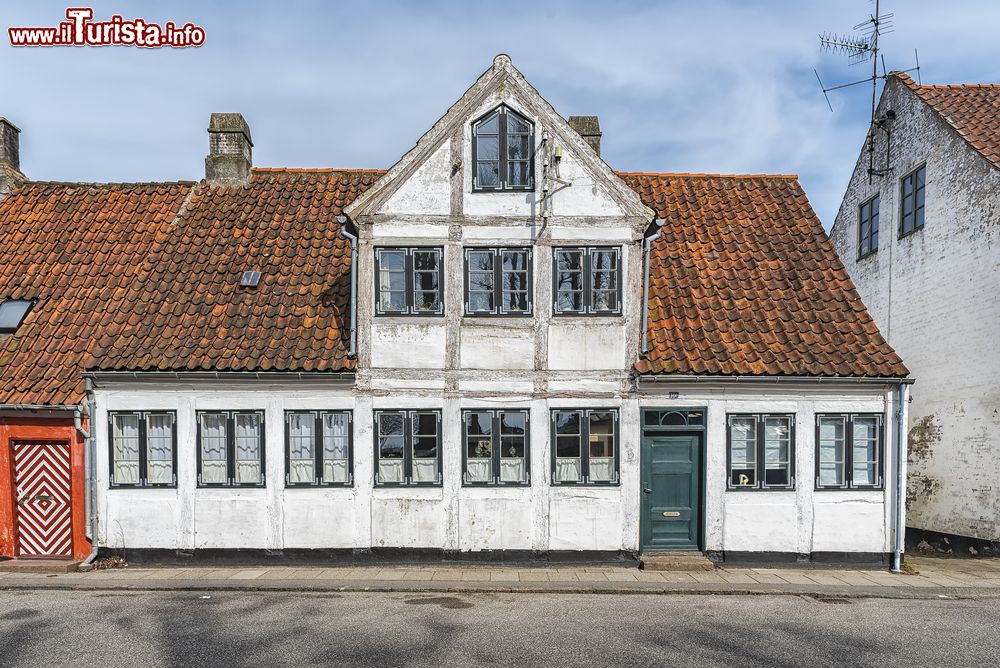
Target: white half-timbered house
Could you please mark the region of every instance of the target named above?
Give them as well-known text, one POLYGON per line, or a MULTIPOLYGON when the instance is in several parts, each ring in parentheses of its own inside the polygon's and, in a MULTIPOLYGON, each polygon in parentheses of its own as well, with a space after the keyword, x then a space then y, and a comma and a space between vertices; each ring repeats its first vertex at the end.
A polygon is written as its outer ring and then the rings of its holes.
MULTIPOLYGON (((91 417, 97 547, 156 557, 238 551, 313 556, 392 554, 629 557, 661 550, 702 552, 714 559, 883 561, 899 547, 901 449, 908 372, 879 334, 794 177, 618 173, 602 161, 596 117, 561 117, 502 55, 389 171, 252 168, 250 128, 239 114, 213 114, 205 181, 170 185, 139 277, 106 298, 84 363, 91 417)), ((0 213, 33 189, 28 180, 0 202, 0 213)))

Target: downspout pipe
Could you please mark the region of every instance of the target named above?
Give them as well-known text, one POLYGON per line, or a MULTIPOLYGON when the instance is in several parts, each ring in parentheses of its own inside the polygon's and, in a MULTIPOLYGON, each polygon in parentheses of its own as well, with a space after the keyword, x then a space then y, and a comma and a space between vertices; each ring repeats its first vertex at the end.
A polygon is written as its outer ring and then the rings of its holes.
POLYGON ((74 425, 77 430, 85 439, 85 476, 86 480, 85 495, 85 512, 89 529, 89 538, 92 544, 91 552, 79 566, 79 570, 86 571, 90 570, 98 552, 97 527, 98 519, 96 494, 97 490, 96 469, 96 435, 94 425, 94 413, 95 405, 94 400, 93 383, 90 378, 85 378, 85 390, 86 396, 84 402, 74 413, 74 425), (87 416, 88 422, 87 429, 83 429, 82 422, 83 415, 87 416))
POLYGON ((896 431, 895 476, 895 504, 894 529, 893 533, 894 541, 892 573, 901 573, 905 548, 905 494, 907 443, 907 419, 909 392, 909 384, 900 382, 897 388, 896 431))
POLYGON ((655 233, 646 238, 644 244, 644 269, 642 334, 640 355, 648 351, 648 310, 651 256, 651 243, 660 236, 665 220, 657 218, 654 222, 656 229, 655 233))
POLYGON ((350 316, 350 328, 349 357, 356 357, 356 347, 357 331, 356 327, 357 311, 357 276, 358 252, 358 237, 348 231, 349 219, 346 215, 339 215, 336 220, 340 225, 340 233, 351 243, 351 261, 350 316))

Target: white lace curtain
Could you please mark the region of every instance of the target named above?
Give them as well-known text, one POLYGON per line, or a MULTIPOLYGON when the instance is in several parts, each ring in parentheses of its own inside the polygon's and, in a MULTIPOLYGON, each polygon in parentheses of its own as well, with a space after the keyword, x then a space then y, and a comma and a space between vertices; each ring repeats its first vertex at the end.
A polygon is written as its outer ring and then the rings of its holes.
POLYGON ((201 419, 201 470, 202 482, 208 484, 227 482, 226 446, 227 440, 227 416, 223 414, 202 414, 201 419))
POLYGON ((173 480, 173 416, 168 414, 152 414, 147 416, 146 425, 146 432, 147 450, 146 454, 147 464, 147 483, 152 484, 171 484, 173 480))
POLYGON ((114 480, 116 484, 139 484, 139 415, 115 415, 113 421, 114 461, 114 480))

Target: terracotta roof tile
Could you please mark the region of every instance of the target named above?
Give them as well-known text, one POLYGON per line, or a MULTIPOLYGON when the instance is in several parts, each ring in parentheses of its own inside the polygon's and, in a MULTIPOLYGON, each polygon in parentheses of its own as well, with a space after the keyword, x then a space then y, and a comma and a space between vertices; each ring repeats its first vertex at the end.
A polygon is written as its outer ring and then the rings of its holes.
POLYGON ((898 79, 945 120, 961 137, 986 158, 996 167, 1000 168, 1000 84, 919 85, 906 73, 893 73, 898 79))
POLYGON ((255 169, 248 187, 197 186, 184 211, 148 256, 146 278, 127 295, 128 319, 102 340, 93 369, 144 371, 210 370, 215 371, 336 371, 354 369, 354 360, 349 357, 350 245, 336 220, 342 209, 385 172, 372 170, 255 169), (238 285, 243 271, 261 271, 259 286, 247 289, 238 285))
POLYGON ((174 217, 192 187, 192 183, 104 184, 29 182, 0 201, 0 299, 38 300, 14 335, 0 336, 0 404, 62 405, 79 403, 83 395, 82 371, 92 362, 93 342, 106 324, 118 317, 119 297, 144 276, 144 259, 174 217))
MULTIPOLYGON (((28 183, 0 202, 0 297, 38 299, 18 333, 0 340, 0 403, 69 404, 81 401, 83 369, 150 371, 333 371, 353 369, 348 346, 350 248, 336 220, 342 209, 384 173, 376 170, 255 169, 248 187, 222 187, 191 183, 119 184, 28 183), (246 269, 263 273, 258 288, 239 288, 239 278, 246 269)), ((864 375, 905 375, 905 368, 877 332, 794 177, 621 174, 667 224, 653 247, 649 332, 652 350, 635 365, 641 373, 864 375)))
POLYGON ((908 375, 905 366, 879 333, 795 177, 619 173, 664 222, 660 236, 652 243, 648 324, 649 350, 634 366, 641 374, 859 376, 898 377, 908 375))

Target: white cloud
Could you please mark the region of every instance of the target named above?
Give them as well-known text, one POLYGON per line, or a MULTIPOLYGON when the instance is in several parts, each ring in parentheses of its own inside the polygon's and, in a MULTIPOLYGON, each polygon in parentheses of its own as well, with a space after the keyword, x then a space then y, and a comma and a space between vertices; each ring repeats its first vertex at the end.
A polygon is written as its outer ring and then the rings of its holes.
MULTIPOLYGON (((184 51, 127 49, 16 49, 0 46, 5 75, 0 94, 0 112, 23 128, 23 168, 33 178, 80 180, 200 179, 207 142, 205 128, 211 111, 242 111, 251 122, 257 165, 373 167, 388 166, 488 67, 494 54, 503 50, 561 113, 599 114, 603 126, 605 157, 617 169, 656 171, 799 173, 816 210, 830 224, 867 127, 866 92, 858 89, 834 95, 835 114, 829 113, 811 70, 815 65, 831 83, 865 75, 843 66, 841 58, 820 55, 815 34, 824 30, 847 31, 873 9, 868 1, 820 2, 711 0, 707 2, 393 3, 246 2, 215 9, 203 3, 126 3, 113 11, 158 21, 193 21, 207 28, 206 46, 184 51)), ((910 64, 913 46, 919 47, 925 82, 1000 81, 999 3, 910 1, 883 3, 883 11, 895 11, 896 31, 884 40, 890 67, 910 64)), ((66 3, 44 2, 5 13, 5 25, 53 25, 60 19, 66 3)))

